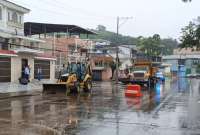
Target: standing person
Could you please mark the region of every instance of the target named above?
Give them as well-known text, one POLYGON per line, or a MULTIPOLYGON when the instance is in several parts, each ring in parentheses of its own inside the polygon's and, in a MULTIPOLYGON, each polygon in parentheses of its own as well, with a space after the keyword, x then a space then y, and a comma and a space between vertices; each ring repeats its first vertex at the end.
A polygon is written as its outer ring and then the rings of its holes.
POLYGON ((111 79, 113 79, 115 70, 116 70, 116 65, 114 61, 113 60, 110 66, 112 71, 112 74, 111 79))
POLYGON ((41 67, 38 67, 37 74, 38 72, 38 79, 40 82, 41 79, 42 71, 41 67))
POLYGON ((26 78, 25 75, 25 67, 27 66, 23 66, 22 71, 22 77, 20 78, 26 78))
POLYGON ((25 77, 28 81, 29 83, 30 81, 29 79, 30 75, 30 70, 29 66, 26 66, 25 69, 25 77))
POLYGON ((128 77, 129 72, 128 65, 126 65, 126 67, 124 71, 125 75, 128 77))

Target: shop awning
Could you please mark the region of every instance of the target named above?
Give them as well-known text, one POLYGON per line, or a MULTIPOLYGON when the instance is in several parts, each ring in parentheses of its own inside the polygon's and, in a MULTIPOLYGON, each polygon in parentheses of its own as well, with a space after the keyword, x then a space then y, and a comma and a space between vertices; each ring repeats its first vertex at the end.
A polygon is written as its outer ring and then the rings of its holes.
POLYGON ((0 50, 0 56, 7 56, 12 57, 16 57, 17 55, 14 51, 6 50, 0 50))
POLYGON ((56 57, 49 54, 44 54, 46 53, 42 54, 38 54, 35 58, 36 59, 45 60, 49 60, 56 61, 57 60, 56 57))

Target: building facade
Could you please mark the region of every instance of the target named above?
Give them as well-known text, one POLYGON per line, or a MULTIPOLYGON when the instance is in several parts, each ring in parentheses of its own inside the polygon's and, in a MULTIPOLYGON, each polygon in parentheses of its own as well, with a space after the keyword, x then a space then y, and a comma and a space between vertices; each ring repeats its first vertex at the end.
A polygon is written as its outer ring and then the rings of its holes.
POLYGON ((173 55, 163 56, 163 62, 169 64, 171 64, 171 71, 174 72, 178 72, 180 69, 180 67, 184 67, 184 69, 186 72, 186 74, 193 74, 200 73, 199 67, 200 63, 200 53, 199 51, 195 51, 195 48, 191 49, 193 48, 182 49, 178 48, 179 49, 175 49, 173 53, 174 53, 173 55))
POLYGON ((0 28, 1 36, 6 37, 8 37, 12 35, 19 35, 23 36, 24 34, 24 14, 26 14, 30 12, 30 10, 28 9, 13 3, 6 0, 1 0, 0 3, 0 28))
POLYGON ((51 56, 46 56, 46 54, 39 47, 45 45, 45 41, 44 41, 37 39, 24 36, 24 15, 30 12, 30 10, 14 3, 10 2, 6 0, 0 0, 0 82, 18 82, 20 77, 22 77, 23 69, 26 65, 30 67, 30 81, 31 81, 38 78, 38 76, 37 71, 39 67, 42 68, 42 76, 41 74, 42 79, 52 80, 53 81, 55 77, 54 78, 55 66, 55 58, 51 56))

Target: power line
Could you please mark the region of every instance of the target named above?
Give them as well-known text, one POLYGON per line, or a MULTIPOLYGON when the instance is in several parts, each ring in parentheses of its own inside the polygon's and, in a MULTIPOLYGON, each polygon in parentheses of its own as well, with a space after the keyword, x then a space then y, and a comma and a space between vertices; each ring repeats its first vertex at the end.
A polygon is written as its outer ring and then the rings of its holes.
POLYGON ((65 9, 66 11, 67 8, 71 8, 73 12, 75 9, 75 11, 79 11, 79 13, 84 14, 90 15, 91 16, 97 18, 97 16, 102 17, 100 18, 114 19, 114 17, 102 15, 103 14, 98 14, 94 12, 93 12, 83 9, 75 7, 73 7, 67 4, 57 0, 51 1, 53 0, 50 1, 46 0, 42 0, 45 1, 50 5, 49 3, 52 3, 50 4, 54 6, 57 5, 61 8, 65 9))
MULTIPOLYGON (((106 15, 104 15, 94 12, 84 9, 71 7, 74 9, 82 11, 80 12, 85 12, 91 14, 92 15, 99 16, 109 19, 115 19, 115 17, 106 15)), ((55 0, 53 0, 59 2, 61 1, 55 0)), ((68 6, 72 7, 69 5, 68 5, 68 6)), ((61 2, 61 4, 62 4, 62 3, 61 2)), ((63 2, 63 4, 64 4, 64 3, 63 2)))
MULTIPOLYGON (((49 14, 50 15, 49 13, 52 13, 56 15, 62 15, 62 17, 65 16, 69 16, 74 17, 75 15, 75 14, 70 13, 73 11, 68 12, 60 12, 51 10, 44 8, 40 8, 40 6, 38 5, 34 5, 36 4, 31 3, 31 5, 29 5, 26 3, 20 1, 21 4, 22 2, 22 4, 27 6, 28 7, 33 7, 40 10, 41 11, 45 12, 49 14)), ((92 16, 84 16, 83 13, 84 15, 83 11, 81 16, 80 14, 77 15, 76 13, 76 17, 77 16, 81 18, 85 18, 83 19, 88 18, 86 19, 91 18, 92 18, 93 21, 94 19, 99 21, 100 20, 105 20, 104 18, 106 17, 99 18, 95 16, 96 17, 92 16)), ((56 3, 47 2, 45 3, 42 1, 38 1, 39 3, 47 4, 45 5, 50 5, 54 7, 55 7, 56 4, 58 9, 59 8, 65 9, 64 10, 66 11, 67 9, 67 8, 61 5, 60 4, 58 8, 58 4, 56 3), (52 4, 49 4, 50 3, 52 4)), ((16 0, 11 0, 14 1, 17 3, 16 0)))

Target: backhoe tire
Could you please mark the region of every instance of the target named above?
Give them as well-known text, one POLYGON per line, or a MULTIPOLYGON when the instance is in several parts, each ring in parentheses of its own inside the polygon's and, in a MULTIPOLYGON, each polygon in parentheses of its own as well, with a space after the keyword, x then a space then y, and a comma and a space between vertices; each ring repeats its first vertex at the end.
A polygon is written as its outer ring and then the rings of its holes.
POLYGON ((84 83, 84 90, 83 88, 84 92, 91 92, 92 86, 92 81, 93 80, 89 79, 84 83))
POLYGON ((67 95, 74 94, 78 94, 80 91, 80 85, 77 83, 75 83, 74 86, 68 86, 67 89, 67 95))

